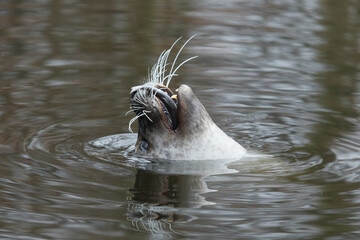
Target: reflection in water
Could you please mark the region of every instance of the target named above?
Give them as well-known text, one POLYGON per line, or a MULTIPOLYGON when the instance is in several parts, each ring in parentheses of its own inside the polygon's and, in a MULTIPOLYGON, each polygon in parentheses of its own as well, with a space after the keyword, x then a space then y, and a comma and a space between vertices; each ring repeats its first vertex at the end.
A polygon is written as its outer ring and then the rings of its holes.
POLYGON ((145 170, 137 170, 134 188, 129 190, 132 196, 128 200, 128 206, 127 215, 128 219, 136 228, 145 230, 154 234, 172 232, 171 226, 173 222, 189 222, 195 217, 181 214, 181 208, 197 208, 209 204, 201 194, 209 192, 207 185, 202 176, 188 175, 170 175, 153 172, 145 170))
POLYGON ((327 154, 323 156, 324 161, 323 164, 316 166, 321 168, 325 165, 333 161, 336 157, 331 151, 336 144, 336 140, 340 140, 356 129, 356 124, 353 120, 359 116, 356 106, 356 97, 358 78, 358 63, 360 59, 358 54, 353 54, 359 51, 359 28, 355 19, 360 17, 353 11, 360 6, 358 1, 345 1, 323 0, 319 11, 323 18, 319 21, 324 25, 324 30, 318 33, 319 37, 324 41, 317 48, 319 52, 319 61, 323 63, 326 67, 326 71, 320 72, 315 76, 315 80, 322 86, 322 90, 317 97, 317 102, 322 106, 322 110, 318 112, 320 122, 314 126, 314 131, 309 135, 312 145, 318 152, 327 154))
MULTIPOLYGON (((173 222, 182 223, 191 221, 196 217, 189 215, 183 214, 180 209, 193 208, 199 208, 206 205, 212 205, 213 203, 206 200, 204 194, 212 191, 207 186, 204 177, 212 175, 238 172, 236 170, 228 169, 226 161, 204 160, 195 161, 183 160, 172 161, 156 159, 154 162, 139 158, 133 157, 134 163, 130 166, 137 167, 134 186, 129 191, 131 197, 128 197, 127 218, 136 229, 148 231, 153 235, 162 234, 169 236, 173 233, 172 226, 173 222)), ((120 134, 99 138, 92 141, 85 145, 84 149, 89 156, 93 156, 106 161, 120 161, 119 157, 126 156, 129 160, 136 139, 136 134, 120 134)), ((255 155, 255 159, 260 157, 255 155)))
POLYGON ((169 235, 173 232, 172 225, 174 222, 179 223, 184 223, 192 221, 195 217, 187 214, 182 213, 182 209, 186 209, 199 208, 206 205, 212 205, 213 203, 206 200, 204 194, 212 191, 207 186, 204 177, 215 174, 232 173, 237 171, 226 168, 225 162, 209 161, 205 160, 199 161, 193 161, 181 160, 177 161, 158 160, 141 166, 137 171, 133 188, 129 190, 131 196, 128 200, 127 216, 135 228, 148 231, 152 234, 162 234, 169 235))

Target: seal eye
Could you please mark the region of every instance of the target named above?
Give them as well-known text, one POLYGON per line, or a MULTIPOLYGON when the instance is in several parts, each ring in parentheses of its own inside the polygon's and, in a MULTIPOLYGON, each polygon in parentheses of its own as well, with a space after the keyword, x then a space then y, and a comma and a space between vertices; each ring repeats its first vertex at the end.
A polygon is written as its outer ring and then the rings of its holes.
POLYGON ((149 148, 149 145, 147 141, 143 140, 141 141, 139 146, 141 151, 146 154, 149 148))

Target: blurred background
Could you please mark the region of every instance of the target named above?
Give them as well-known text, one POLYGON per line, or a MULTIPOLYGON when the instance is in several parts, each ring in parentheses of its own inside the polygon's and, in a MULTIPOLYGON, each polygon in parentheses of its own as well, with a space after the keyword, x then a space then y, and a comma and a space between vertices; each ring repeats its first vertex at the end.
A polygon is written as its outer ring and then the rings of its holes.
POLYGON ((360 235, 360 133, 359 121, 360 99, 359 87, 360 71, 360 2, 356 0, 275 0, 178 1, 170 0, 106 0, 102 1, 62 0, 0 0, 0 239, 276 239, 358 239, 360 235), (130 152, 137 135, 128 134, 128 123, 132 116, 128 116, 130 87, 142 82, 162 51, 170 47, 177 38, 183 37, 174 52, 192 35, 197 35, 182 52, 180 61, 193 56, 200 56, 182 67, 170 85, 173 90, 182 84, 191 86, 214 120, 225 132, 251 151, 272 156, 276 161, 255 161, 251 164, 232 164, 233 172, 216 175, 190 171, 193 166, 181 171, 168 171, 169 166, 144 164, 130 152), (119 150, 96 150, 88 141, 120 133, 119 150))

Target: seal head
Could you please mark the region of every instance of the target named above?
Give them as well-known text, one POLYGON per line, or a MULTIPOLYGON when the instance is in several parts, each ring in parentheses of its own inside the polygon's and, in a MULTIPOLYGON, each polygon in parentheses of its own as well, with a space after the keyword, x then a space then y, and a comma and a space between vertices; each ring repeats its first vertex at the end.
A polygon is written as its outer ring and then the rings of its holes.
POLYGON ((176 61, 180 53, 184 47, 194 36, 193 36, 182 46, 174 59, 172 64, 167 63, 168 58, 171 50, 180 38, 167 50, 161 53, 157 62, 152 68, 147 80, 143 85, 132 87, 130 94, 131 111, 135 112, 136 116, 129 121, 129 129, 131 132, 131 124, 137 120, 139 124, 137 141, 135 147, 135 154, 157 158, 179 160, 202 160, 225 159, 239 159, 245 154, 246 150, 217 127, 202 104, 195 95, 190 87, 186 85, 181 85, 178 90, 176 96, 168 86, 172 78, 177 76, 176 71, 185 63, 197 57, 195 56, 187 59, 180 64, 176 66, 176 61), (168 72, 167 66, 171 66, 168 72))
POLYGON ((213 121, 204 107, 195 95, 191 88, 186 85, 181 85, 178 90, 176 95, 167 87, 160 84, 147 83, 132 89, 130 102, 133 109, 136 112, 139 125, 138 134, 138 138, 135 147, 135 154, 157 158, 176 160, 203 160, 226 159, 239 159, 245 154, 246 150, 222 131, 213 121))

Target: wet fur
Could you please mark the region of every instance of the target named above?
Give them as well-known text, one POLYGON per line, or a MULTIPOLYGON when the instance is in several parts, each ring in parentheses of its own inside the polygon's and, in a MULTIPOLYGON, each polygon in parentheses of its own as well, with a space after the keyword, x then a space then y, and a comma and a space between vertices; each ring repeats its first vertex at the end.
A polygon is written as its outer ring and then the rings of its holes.
POLYGON ((175 68, 175 64, 179 54, 190 38, 182 47, 176 56, 168 74, 166 74, 167 61, 171 50, 176 42, 172 46, 169 50, 163 51, 157 62, 153 67, 147 81, 142 85, 133 87, 131 91, 132 97, 132 103, 131 108, 137 115, 129 122, 129 130, 134 121, 138 120, 139 124, 138 139, 135 148, 135 154, 155 158, 175 160, 203 160, 226 159, 232 159, 236 160, 242 157, 246 152, 242 146, 225 134, 213 121, 204 107, 195 95, 190 87, 185 85, 181 85, 178 90, 178 102, 177 107, 178 127, 173 130, 167 127, 161 114, 161 107, 160 103, 156 101, 155 92, 160 90, 152 90, 153 86, 161 84, 167 87, 181 65, 194 58, 190 58, 184 61, 175 68))

